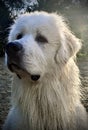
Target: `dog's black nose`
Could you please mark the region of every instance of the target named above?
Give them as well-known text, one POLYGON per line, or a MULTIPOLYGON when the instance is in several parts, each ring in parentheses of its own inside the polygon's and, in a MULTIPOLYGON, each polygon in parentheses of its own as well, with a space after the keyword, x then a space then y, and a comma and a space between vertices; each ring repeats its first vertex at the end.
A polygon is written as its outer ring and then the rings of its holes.
POLYGON ((10 55, 15 54, 22 50, 23 47, 22 46, 19 42, 11 42, 7 44, 6 47, 6 51, 7 55, 10 55))
POLYGON ((40 77, 40 75, 31 75, 31 79, 34 81, 37 81, 40 77))

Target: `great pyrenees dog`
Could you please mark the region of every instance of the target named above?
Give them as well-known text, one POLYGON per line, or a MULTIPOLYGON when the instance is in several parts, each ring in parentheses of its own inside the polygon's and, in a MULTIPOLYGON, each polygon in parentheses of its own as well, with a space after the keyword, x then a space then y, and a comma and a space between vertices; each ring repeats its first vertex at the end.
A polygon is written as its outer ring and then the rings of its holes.
POLYGON ((12 106, 6 120, 4 125, 3 130, 88 130, 87 114, 80 100, 81 93, 80 92, 80 87, 79 70, 74 60, 78 51, 81 47, 81 43, 79 39, 75 37, 69 29, 65 22, 63 17, 55 13, 39 12, 34 12, 29 14, 25 14, 19 17, 15 22, 11 29, 9 36, 9 43, 6 45, 7 61, 8 68, 14 73, 14 77, 12 89, 12 106))

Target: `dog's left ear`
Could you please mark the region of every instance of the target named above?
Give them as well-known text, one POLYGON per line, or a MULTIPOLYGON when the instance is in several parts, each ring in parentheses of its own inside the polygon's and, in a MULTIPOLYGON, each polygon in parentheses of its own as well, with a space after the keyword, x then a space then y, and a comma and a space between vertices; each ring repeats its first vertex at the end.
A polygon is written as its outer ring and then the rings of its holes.
POLYGON ((81 44, 82 46, 80 39, 79 39, 74 35, 72 33, 68 28, 65 28, 64 32, 62 32, 61 37, 61 42, 60 40, 61 44, 57 52, 56 58, 58 63, 61 63, 62 61, 63 64, 68 62, 69 59, 75 56, 80 49, 81 49, 81 44))

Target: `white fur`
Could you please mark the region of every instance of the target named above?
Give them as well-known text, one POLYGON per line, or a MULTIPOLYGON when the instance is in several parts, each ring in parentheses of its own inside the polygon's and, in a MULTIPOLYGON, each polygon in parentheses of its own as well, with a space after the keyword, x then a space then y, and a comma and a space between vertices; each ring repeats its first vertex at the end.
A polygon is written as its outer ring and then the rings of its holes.
POLYGON ((12 107, 9 113, 6 121, 4 126, 4 130, 88 130, 87 119, 87 114, 85 110, 80 101, 80 87, 79 70, 74 61, 74 57, 81 47, 81 43, 79 39, 74 36, 67 26, 62 17, 56 14, 52 13, 51 14, 44 12, 33 12, 35 13, 26 14, 17 19, 15 23, 12 27, 9 37, 9 42, 16 41, 20 42, 23 46, 25 50, 22 59, 22 66, 26 69, 28 73, 33 74, 40 74, 41 76, 39 80, 34 82, 31 80, 29 75, 25 72, 21 72, 23 77, 20 80, 15 74, 14 78, 12 90, 12 107), (48 41, 48 43, 38 43, 35 39, 38 32, 45 37, 48 41), (17 33, 23 33, 23 38, 16 40, 17 33))

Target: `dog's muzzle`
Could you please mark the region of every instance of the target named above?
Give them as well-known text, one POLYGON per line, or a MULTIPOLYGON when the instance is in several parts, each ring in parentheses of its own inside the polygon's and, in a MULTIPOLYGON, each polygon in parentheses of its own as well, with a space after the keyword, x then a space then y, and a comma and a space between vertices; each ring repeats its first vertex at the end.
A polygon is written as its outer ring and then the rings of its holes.
POLYGON ((12 72, 13 70, 11 66, 12 66, 12 65, 16 67, 20 66, 20 65, 22 54, 23 47, 22 46, 19 42, 11 42, 7 44, 5 50, 7 54, 7 63, 8 67, 12 72))
POLYGON ((14 67, 14 68, 18 69, 21 67, 19 67, 21 62, 22 54, 23 47, 22 46, 19 42, 11 42, 7 44, 5 50, 7 54, 7 64, 9 69, 13 72, 14 70, 13 69, 13 65, 14 67))
POLYGON ((17 55, 21 50, 22 52, 23 46, 18 42, 11 42, 7 44, 6 47, 6 51, 7 55, 11 57, 12 56, 17 55))
POLYGON ((23 52, 24 50, 22 45, 18 42, 11 42, 7 44, 6 47, 7 59, 7 61, 8 69, 9 67, 10 71, 15 72, 20 79, 23 77, 30 76, 30 77, 32 81, 36 81, 39 80, 40 76, 39 74, 33 74, 33 75, 28 72, 27 71, 22 65, 22 60, 23 52))

